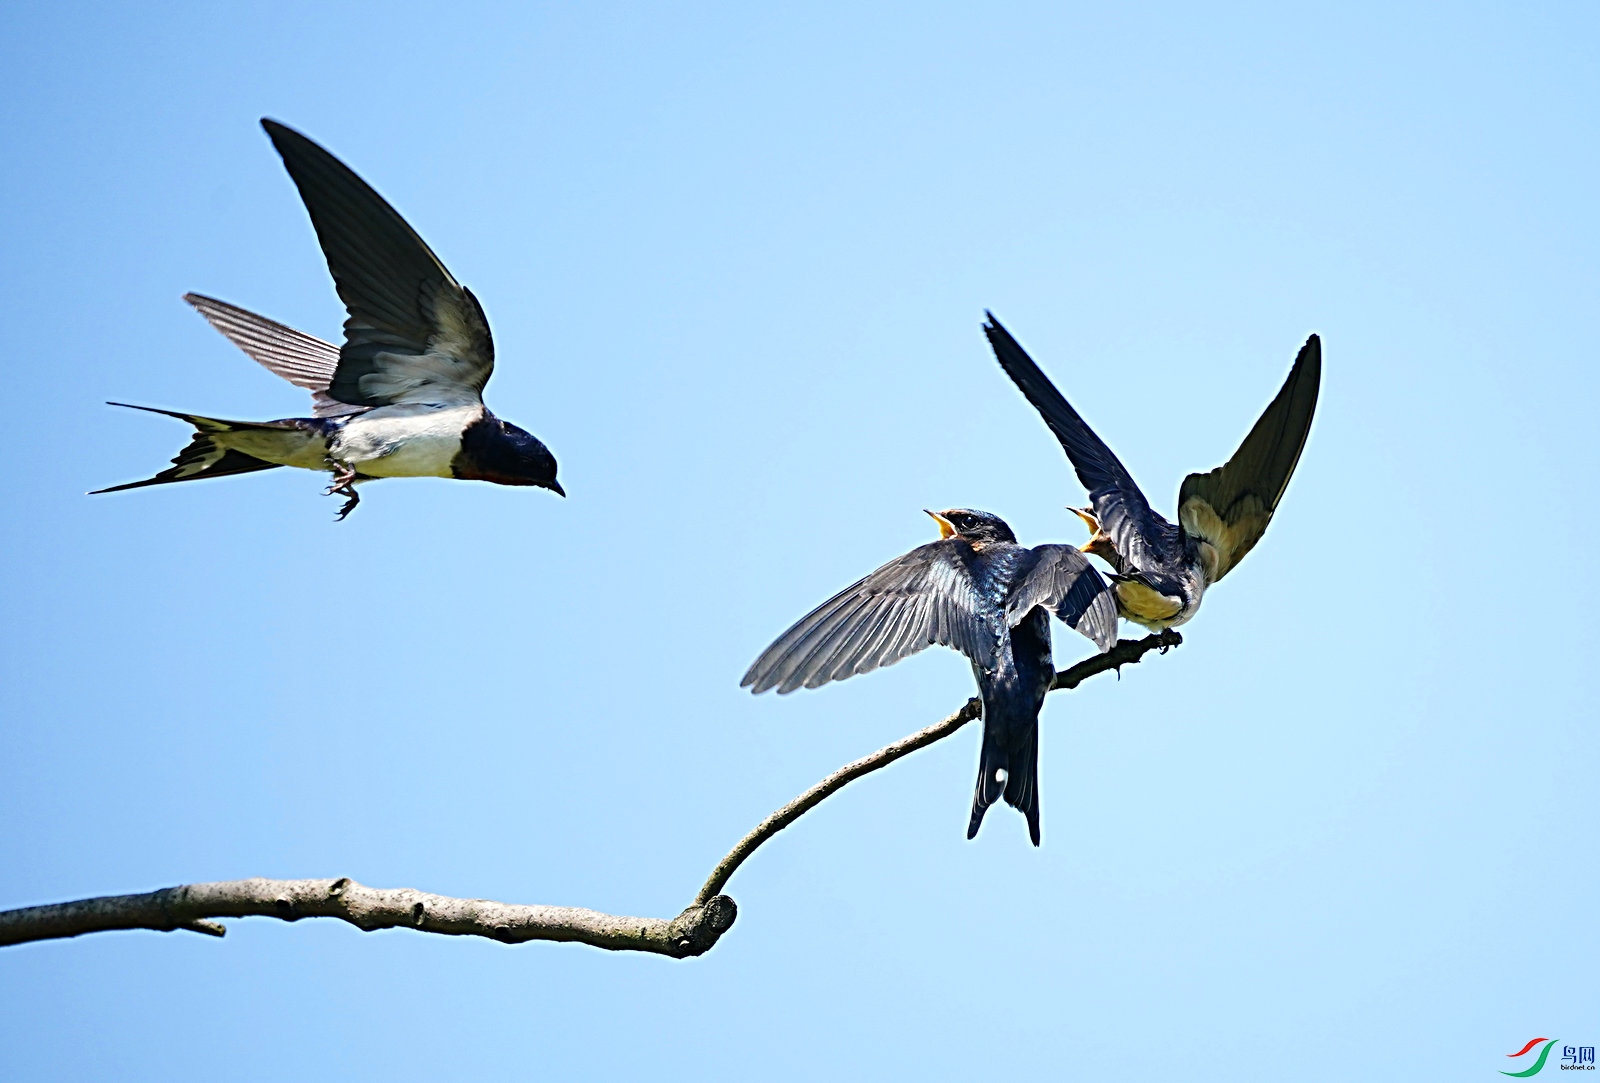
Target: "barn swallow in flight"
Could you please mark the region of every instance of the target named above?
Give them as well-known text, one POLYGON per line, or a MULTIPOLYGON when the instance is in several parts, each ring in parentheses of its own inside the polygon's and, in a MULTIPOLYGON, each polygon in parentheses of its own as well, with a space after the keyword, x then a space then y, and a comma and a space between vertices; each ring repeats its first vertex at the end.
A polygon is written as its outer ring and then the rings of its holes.
POLYGON ((1312 334, 1302 348, 1284 384, 1227 463, 1207 473, 1188 475, 1179 489, 1177 526, 1154 511, 1120 460, 1090 428, 992 313, 983 328, 1002 367, 1040 414, 1061 443, 1092 503, 1090 509, 1073 509, 1093 533, 1082 551, 1101 556, 1114 570, 1112 588, 1120 615, 1155 631, 1183 624, 1195 615, 1205 589, 1225 576, 1260 539, 1281 499, 1306 441, 1318 396, 1321 371, 1320 339, 1312 334))
POLYGON ((303 198, 347 314, 343 346, 334 345, 229 304, 193 293, 185 296, 213 326, 262 366, 313 393, 312 417, 245 423, 143 407, 190 423, 197 431, 169 468, 148 479, 97 491, 104 492, 289 466, 333 473, 328 493, 347 497, 337 517, 342 520, 360 501, 354 485, 377 478, 431 476, 543 487, 563 496, 553 455, 538 438, 488 412, 481 395, 495 364, 492 339, 482 307, 389 203, 329 152, 300 133, 268 118, 261 122, 303 198))
POLYGON ((1037 766, 1038 715, 1054 677, 1048 612, 1108 651, 1116 642, 1116 608, 1104 581, 1078 549, 1062 545, 1020 546, 1008 524, 993 514, 964 508, 929 513, 939 525, 941 538, 893 560, 817 607, 766 648, 740 681, 758 694, 775 687, 780 694, 821 685, 892 664, 934 643, 952 647, 969 658, 980 690, 984 734, 967 838, 975 837, 988 806, 1000 797, 1025 815, 1034 846, 1040 842, 1037 766))

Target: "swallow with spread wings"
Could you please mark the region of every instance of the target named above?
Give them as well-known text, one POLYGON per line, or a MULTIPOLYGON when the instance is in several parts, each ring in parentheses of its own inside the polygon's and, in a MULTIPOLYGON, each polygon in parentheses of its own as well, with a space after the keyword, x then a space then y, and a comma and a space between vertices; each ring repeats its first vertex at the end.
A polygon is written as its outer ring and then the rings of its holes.
POLYGON ((169 468, 147 479, 96 491, 106 492, 291 466, 333 474, 328 491, 346 498, 337 518, 342 519, 358 504, 357 484, 384 477, 442 477, 546 488, 562 496, 555 458, 537 437, 489 412, 481 395, 494 367, 493 341, 482 307, 389 203, 332 154, 300 133, 268 118, 263 126, 301 194, 347 314, 343 344, 337 346, 222 301, 191 293, 185 297, 216 329, 268 370, 313 393, 313 416, 258 422, 233 421, 140 406, 190 423, 197 432, 169 468))
POLYGON ((1091 508, 1073 509, 1091 530, 1091 540, 1080 548, 1105 560, 1113 569, 1111 589, 1121 616, 1156 631, 1186 623, 1196 614, 1206 588, 1222 579, 1260 540, 1285 491, 1307 439, 1319 393, 1322 349, 1317 335, 1308 337, 1282 386, 1228 462, 1209 472, 1188 475, 1179 489, 1177 525, 1155 512, 1121 461, 1093 431, 998 320, 989 314, 984 330, 1000 364, 1057 437, 1090 498, 1091 508))
POLYGON ((1011 527, 993 513, 961 508, 929 513, 938 523, 942 537, 896 558, 820 605, 775 640, 750 667, 740 683, 758 694, 775 687, 781 695, 888 666, 935 643, 955 648, 968 658, 980 691, 984 729, 967 837, 975 837, 988 807, 1001 798, 1024 815, 1033 845, 1040 845, 1041 829, 1037 774, 1039 714, 1054 677, 1049 615, 1053 615, 1106 651, 1116 644, 1116 608, 1104 581, 1082 553, 1070 545, 1019 546, 1011 527))

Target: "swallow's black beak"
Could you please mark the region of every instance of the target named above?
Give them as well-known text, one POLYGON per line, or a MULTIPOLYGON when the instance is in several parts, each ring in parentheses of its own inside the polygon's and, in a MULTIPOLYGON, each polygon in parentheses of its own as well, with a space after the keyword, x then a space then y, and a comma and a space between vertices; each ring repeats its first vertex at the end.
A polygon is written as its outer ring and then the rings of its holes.
POLYGON ((565 499, 566 494, 563 488, 555 479, 552 479, 544 486, 565 499))

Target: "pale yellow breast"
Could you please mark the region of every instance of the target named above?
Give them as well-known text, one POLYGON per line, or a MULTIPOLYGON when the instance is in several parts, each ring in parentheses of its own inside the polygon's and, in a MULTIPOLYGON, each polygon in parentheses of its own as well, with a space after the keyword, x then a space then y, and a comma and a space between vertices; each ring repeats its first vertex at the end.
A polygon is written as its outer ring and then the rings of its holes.
POLYGON ((1114 584, 1115 594, 1123 615, 1129 619, 1142 623, 1166 621, 1176 616, 1183 606, 1181 600, 1164 595, 1142 583, 1127 581, 1119 581, 1114 584))

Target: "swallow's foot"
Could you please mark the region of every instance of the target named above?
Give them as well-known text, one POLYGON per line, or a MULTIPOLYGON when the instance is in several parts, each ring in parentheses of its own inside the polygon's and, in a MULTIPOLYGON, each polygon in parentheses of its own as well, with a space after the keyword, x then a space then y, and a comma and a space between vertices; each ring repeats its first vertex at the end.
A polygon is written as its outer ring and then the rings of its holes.
POLYGON ((336 516, 335 522, 344 520, 360 501, 360 496, 351 483, 331 490, 329 496, 335 493, 349 497, 341 507, 336 516))
POLYGON ((345 464, 338 464, 339 467, 330 485, 325 491, 325 495, 342 495, 348 498, 336 515, 336 521, 343 521, 359 502, 361 498, 353 485, 358 474, 354 467, 345 464))

